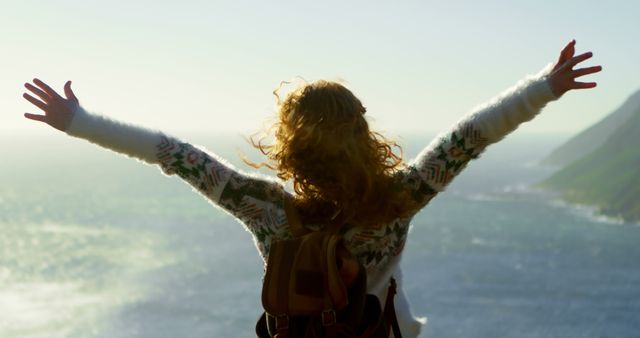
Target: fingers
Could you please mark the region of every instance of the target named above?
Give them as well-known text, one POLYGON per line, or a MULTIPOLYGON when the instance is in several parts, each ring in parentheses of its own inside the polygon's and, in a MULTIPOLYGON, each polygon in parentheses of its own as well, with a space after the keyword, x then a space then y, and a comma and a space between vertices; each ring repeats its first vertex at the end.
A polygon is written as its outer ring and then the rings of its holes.
POLYGON ((37 79, 33 79, 33 82, 41 89, 48 94, 53 98, 61 98, 59 94, 49 86, 47 84, 36 78, 37 79))
POLYGON ((38 115, 29 113, 26 113, 24 114, 25 118, 26 118, 37 121, 44 122, 46 123, 46 116, 42 115, 38 115))
POLYGON ((33 85, 29 83, 24 84, 28 91, 38 97, 37 98, 25 92, 22 97, 45 112, 41 115, 28 113, 24 114, 25 118, 46 123, 59 130, 64 131, 68 128, 70 122, 74 115, 74 111, 78 106, 78 100, 71 88, 71 81, 67 81, 64 86, 64 92, 66 99, 61 96, 48 85, 38 79, 33 79, 33 85))
POLYGON ((46 112, 48 110, 47 108, 47 104, 46 104, 30 95, 26 93, 24 93, 23 96, 25 99, 42 110, 46 112))
POLYGON ((77 97, 76 97, 71 88, 71 81, 67 81, 64 86, 64 90, 66 98, 77 103, 78 101, 77 97))
POLYGON ((552 70, 549 78, 549 82, 553 92, 559 97, 569 90, 576 89, 589 89, 597 86, 596 82, 578 82, 576 79, 583 76, 600 72, 602 69, 601 65, 574 69, 577 65, 589 59, 593 56, 593 52, 588 52, 575 56, 575 40, 571 40, 561 52, 558 62, 552 70))
POLYGON ((29 83, 25 83, 24 87, 39 97, 44 101, 47 102, 51 97, 46 93, 38 88, 34 86, 29 83))
POLYGON ((561 51, 557 61, 553 68, 554 71, 562 68, 566 63, 569 60, 574 56, 575 52, 575 46, 576 42, 575 39, 571 41, 561 50, 561 51))
POLYGON ((571 69, 576 65, 592 57, 594 53, 590 52, 585 52, 587 53, 584 53, 574 57, 567 61, 563 67, 571 69))
POLYGON ((575 52, 575 47, 576 41, 572 40, 565 46, 561 52, 559 60, 559 63, 563 63, 570 59, 574 56, 575 52))
POLYGON ((575 38, 568 43, 567 44, 563 49, 563 53, 572 49, 575 47, 576 42, 575 38))
POLYGON ((597 84, 596 82, 574 82, 572 88, 573 89, 587 89, 594 88, 598 85, 597 84))
POLYGON ((594 67, 590 67, 574 70, 573 74, 575 77, 579 77, 590 74, 596 73, 601 71, 603 67, 599 66, 592 66, 594 67))

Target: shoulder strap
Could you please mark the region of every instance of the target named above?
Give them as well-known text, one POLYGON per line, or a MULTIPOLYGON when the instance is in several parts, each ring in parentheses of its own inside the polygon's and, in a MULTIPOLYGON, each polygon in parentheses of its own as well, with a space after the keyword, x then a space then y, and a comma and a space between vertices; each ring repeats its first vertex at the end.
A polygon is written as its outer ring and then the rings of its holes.
POLYGON ((394 303, 394 297, 397 291, 395 278, 392 277, 390 280, 390 284, 389 286, 385 303, 384 314, 388 322, 392 326, 387 328, 387 335, 389 335, 389 330, 393 329, 394 338, 400 338, 402 337, 397 319, 396 314, 394 303))
MULTIPOLYGON (((311 232, 311 231, 304 227, 301 222, 299 214, 294 204, 293 197, 289 195, 285 195, 284 200, 284 206, 288 222, 292 233, 294 237, 299 237, 311 232)), ((332 233, 337 233, 344 223, 344 213, 341 211, 334 216, 326 226, 325 231, 332 233)))
POLYGON ((294 237, 299 237, 311 232, 305 228, 302 224, 298 213, 293 202, 293 197, 287 194, 284 198, 284 206, 287 219, 288 223, 289 223, 290 229, 294 237))
POLYGON ((336 213, 326 225, 325 231, 332 233, 338 233, 340 229, 344 224, 345 219, 344 214, 345 213, 341 210, 336 213))

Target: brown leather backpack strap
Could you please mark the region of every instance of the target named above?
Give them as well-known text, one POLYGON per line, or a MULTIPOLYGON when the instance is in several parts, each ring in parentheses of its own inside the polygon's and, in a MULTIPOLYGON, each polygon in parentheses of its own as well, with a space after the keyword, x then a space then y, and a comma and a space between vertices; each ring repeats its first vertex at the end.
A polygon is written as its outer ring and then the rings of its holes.
MULTIPOLYGON (((389 286, 385 303, 384 313, 387 323, 391 325, 391 329, 393 329, 394 338, 400 338, 402 337, 397 319, 394 303, 394 299, 396 292, 396 281, 392 276, 389 286)), ((388 327, 387 336, 390 331, 388 327)))
MULTIPOLYGON (((294 203, 294 199, 291 195, 285 194, 284 197, 284 207, 287 218, 287 221, 289 225, 294 238, 300 237, 306 234, 312 231, 303 226, 300 217, 299 213, 296 208, 294 203)), ((324 230, 331 233, 338 233, 341 227, 343 226, 345 217, 344 218, 344 213, 340 211, 334 216, 326 226, 324 230)))
POLYGON ((284 200, 284 206, 288 224, 293 235, 296 238, 304 235, 310 232, 302 225, 299 214, 294 205, 293 197, 285 193, 284 200))
POLYGON ((344 224, 345 222, 345 218, 344 213, 341 209, 338 213, 336 213, 326 226, 324 231, 337 234, 344 224))

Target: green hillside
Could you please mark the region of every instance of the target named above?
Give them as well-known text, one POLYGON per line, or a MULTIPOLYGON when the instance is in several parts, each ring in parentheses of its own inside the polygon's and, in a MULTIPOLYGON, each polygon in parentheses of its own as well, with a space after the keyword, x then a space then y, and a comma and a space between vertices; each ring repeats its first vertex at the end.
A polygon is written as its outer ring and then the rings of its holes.
POLYGON ((626 221, 636 222, 640 220, 640 107, 637 107, 630 117, 609 136, 600 147, 565 167, 540 184, 541 186, 562 192, 565 198, 573 202, 594 205, 604 214, 623 218, 626 221))
POLYGON ((614 132, 620 126, 633 115, 636 110, 640 108, 640 90, 632 95, 617 109, 595 124, 573 137, 563 145, 557 148, 547 157, 542 162, 543 164, 564 166, 586 155, 600 147, 614 132))

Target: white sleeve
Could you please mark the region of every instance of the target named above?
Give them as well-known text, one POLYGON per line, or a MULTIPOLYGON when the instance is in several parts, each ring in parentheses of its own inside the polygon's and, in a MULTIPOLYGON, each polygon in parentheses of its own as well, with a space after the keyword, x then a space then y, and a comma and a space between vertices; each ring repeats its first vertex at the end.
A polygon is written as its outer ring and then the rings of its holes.
POLYGON ((69 135, 85 139, 100 146, 138 159, 150 164, 157 164, 166 175, 176 175, 216 206, 221 208, 235 217, 253 234, 256 245, 263 258, 267 256, 272 239, 285 238, 290 235, 283 205, 285 191, 280 182, 259 175, 243 173, 218 156, 202 147, 190 144, 156 131, 110 119, 106 117, 89 113, 80 107, 76 112, 67 131, 69 135))
POLYGON ((114 120, 108 118, 104 116, 88 113, 84 108, 79 107, 76 111, 69 127, 65 132, 69 135, 87 140, 102 147, 136 158, 150 164, 158 164, 157 154, 157 145, 161 142, 164 135, 160 132, 114 120))
POLYGON ((548 82, 548 75, 551 68, 548 66, 536 75, 527 77, 485 104, 474 109, 451 128, 437 137, 414 159, 409 164, 403 175, 406 188, 410 190, 419 208, 425 205, 439 192, 443 191, 448 184, 461 172, 472 159, 478 158, 487 146, 500 140, 513 131, 522 123, 533 119, 547 103, 558 98, 552 92, 548 82))
POLYGON ((470 120, 475 124, 478 131, 488 139, 488 143, 495 143, 514 130, 522 123, 532 120, 542 109, 547 103, 558 98, 552 92, 548 82, 548 75, 551 70, 552 63, 550 64, 536 75, 527 77, 512 87, 488 102, 474 109, 472 113, 463 120, 470 120))

